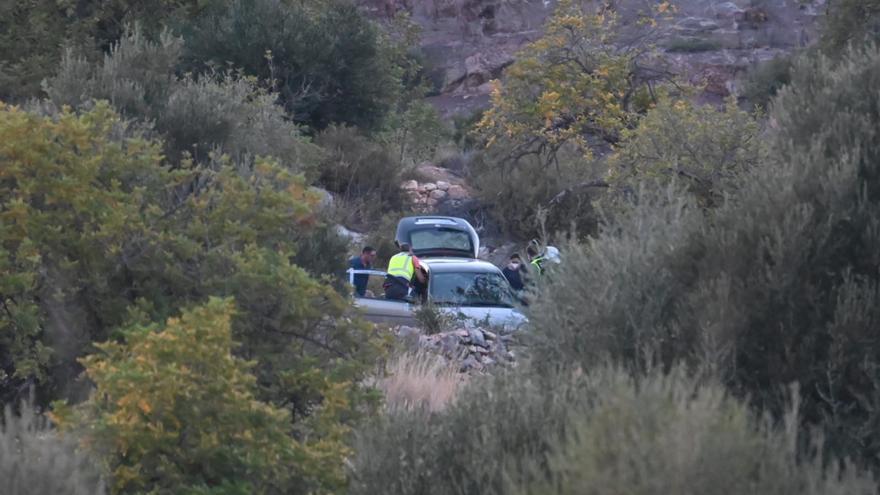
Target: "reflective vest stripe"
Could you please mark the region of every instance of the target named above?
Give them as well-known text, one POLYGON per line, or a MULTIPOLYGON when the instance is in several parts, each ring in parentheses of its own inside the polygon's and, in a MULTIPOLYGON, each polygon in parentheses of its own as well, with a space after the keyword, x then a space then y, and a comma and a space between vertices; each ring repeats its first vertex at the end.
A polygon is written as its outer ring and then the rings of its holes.
POLYGON ((543 274, 543 269, 542 264, 544 260, 542 256, 540 256, 535 258, 529 263, 532 265, 537 268, 539 274, 543 274))
POLYGON ((389 259, 387 274, 391 276, 400 277, 406 279, 407 281, 411 281, 414 274, 414 269, 412 261, 412 256, 406 253, 400 253, 389 259))

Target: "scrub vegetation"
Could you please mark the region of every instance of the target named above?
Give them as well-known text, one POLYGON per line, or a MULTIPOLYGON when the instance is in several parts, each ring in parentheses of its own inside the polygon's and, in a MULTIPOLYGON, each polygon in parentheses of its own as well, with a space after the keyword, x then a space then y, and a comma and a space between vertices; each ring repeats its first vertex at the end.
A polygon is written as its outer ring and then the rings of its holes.
MULTIPOLYGON (((752 76, 743 100, 701 105, 690 88, 664 70, 657 51, 659 31, 676 7, 668 2, 559 1, 543 30, 493 84, 489 108, 449 129, 424 98, 433 87, 421 65, 416 24, 405 15, 377 21, 351 0, 59 1, 6 2, 0 9, 0 406, 0 492, 7 494, 503 494, 664 493, 874 494, 880 472, 880 270, 880 54, 876 2, 841 1, 831 4, 818 45, 768 64, 752 76), (400 185, 421 161, 442 159, 456 167, 475 193, 473 209, 512 240, 554 235, 563 254, 529 296, 528 328, 510 337, 516 360, 470 375, 435 353, 406 349, 388 330, 361 320, 340 277, 349 242, 338 234, 338 223, 360 227, 385 257, 396 220, 410 208, 400 185)), ((456 324, 426 307, 419 315, 428 331, 441 332, 456 324)))

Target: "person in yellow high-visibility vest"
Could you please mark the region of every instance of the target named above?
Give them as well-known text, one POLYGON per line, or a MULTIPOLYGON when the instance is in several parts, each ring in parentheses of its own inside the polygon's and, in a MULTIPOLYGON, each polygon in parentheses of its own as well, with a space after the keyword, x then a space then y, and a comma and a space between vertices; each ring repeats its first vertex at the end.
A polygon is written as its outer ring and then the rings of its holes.
POLYGON ((425 283, 425 278, 420 266, 418 258, 413 254, 410 244, 402 243, 400 246, 401 252, 393 256, 388 263, 387 273, 385 281, 383 285, 386 299, 403 300, 407 295, 414 277, 421 283, 425 283))

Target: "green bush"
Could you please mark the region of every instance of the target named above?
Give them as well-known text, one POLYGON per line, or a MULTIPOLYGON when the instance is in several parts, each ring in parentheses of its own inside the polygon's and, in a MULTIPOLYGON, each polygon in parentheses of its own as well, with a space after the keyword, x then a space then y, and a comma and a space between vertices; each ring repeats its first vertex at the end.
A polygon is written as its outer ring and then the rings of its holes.
POLYGON ((624 131, 616 152, 609 160, 609 180, 617 190, 632 190, 641 180, 650 179, 663 183, 676 180, 687 186, 702 206, 710 206, 722 201, 725 195, 732 192, 739 178, 757 164, 759 159, 759 124, 753 116, 739 109, 735 100, 730 98, 721 111, 710 105, 697 105, 684 100, 663 99, 640 119, 637 128, 624 131))
POLYGON ((540 236, 545 228, 550 233, 575 231, 579 234, 585 235, 595 232, 597 217, 592 205, 599 192, 604 191, 605 184, 598 164, 586 161, 580 154, 573 150, 556 152, 548 167, 546 155, 528 155, 516 161, 507 160, 505 146, 496 145, 497 152, 490 150, 473 156, 469 164, 470 183, 477 189, 478 198, 490 217, 506 235, 521 239, 530 239, 540 236))
POLYGON ((193 0, 137 0, 83 1, 75 5, 51 0, 36 0, 23 2, 4 2, 0 7, 0 99, 22 100, 40 95, 40 82, 54 73, 66 45, 86 54, 90 60, 96 60, 123 36, 125 26, 137 24, 150 36, 157 35, 166 24, 182 23, 196 14, 204 2, 193 0))
POLYGON ((37 412, 30 403, 22 403, 19 416, 14 414, 10 406, 5 406, 0 429, 0 492, 7 495, 42 495, 46 494, 69 495, 100 495, 105 493, 104 485, 94 467, 93 460, 86 455, 76 451, 76 443, 70 438, 60 437, 49 425, 48 421, 37 412))
POLYGON ((783 87, 791 82, 791 72, 795 61, 792 55, 776 57, 757 66, 750 71, 743 85, 742 96, 751 104, 766 109, 772 99, 779 91, 783 87))
POLYGON ((721 385, 698 385, 678 370, 666 376, 654 374, 636 381, 619 372, 600 377, 595 387, 595 400, 586 411, 574 411, 571 430, 546 458, 533 461, 533 471, 548 470, 546 478, 537 476, 513 493, 562 495, 618 493, 635 494, 706 494, 720 489, 724 494, 815 494, 872 494, 877 487, 871 476, 860 474, 850 467, 841 470, 836 464, 826 471, 821 456, 802 455, 797 451, 798 440, 793 415, 786 419, 785 429, 775 429, 766 422, 758 422, 745 405, 729 398, 721 385))
POLYGON ((584 410, 582 403, 589 394, 582 383, 565 380, 548 384, 541 383, 534 377, 501 373, 496 376, 475 377, 444 411, 436 413, 423 409, 393 409, 361 429, 357 437, 350 484, 351 494, 422 494, 429 495, 475 493, 488 495, 509 493, 511 476, 517 479, 519 470, 525 477, 531 460, 547 453, 566 429, 570 413, 584 410))
POLYGON ((594 242, 573 248, 566 256, 565 277, 556 278, 533 308, 531 319, 536 331, 535 359, 547 363, 576 363, 586 368, 609 356, 634 369, 645 369, 658 362, 666 365, 683 360, 696 367, 712 370, 733 390, 764 410, 780 415, 785 406, 781 391, 789 382, 800 382, 803 392, 802 417, 805 425, 824 428, 827 448, 875 467, 880 445, 869 433, 880 421, 880 362, 877 358, 880 297, 877 254, 880 250, 880 135, 880 85, 880 51, 873 48, 865 52, 855 50, 839 61, 820 56, 796 62, 791 85, 782 90, 772 106, 775 129, 767 138, 770 155, 742 179, 739 192, 705 219, 683 200, 668 196, 641 198, 629 218, 607 228, 594 242))
POLYGON ((389 57, 384 53, 377 28, 366 18, 351 0, 288 2, 280 0, 235 0, 228 2, 216 2, 185 30, 186 46, 185 68, 199 73, 231 65, 275 87, 285 108, 297 121, 320 129, 332 123, 348 124, 371 129, 381 123, 394 98, 395 83, 389 57))
POLYGON ((676 38, 666 43, 665 47, 668 52, 678 52, 691 53, 720 50, 721 46, 717 41, 698 38, 676 38))
POLYGON ((829 4, 822 28, 820 46, 829 56, 834 57, 845 53, 850 43, 858 46, 868 42, 875 42, 880 41, 880 0, 838 0, 829 4))
POLYGON ((127 33, 100 63, 93 64, 69 51, 64 57, 58 73, 45 84, 46 93, 57 106, 69 105, 75 108, 90 108, 95 100, 109 100, 124 116, 152 125, 166 143, 166 153, 176 164, 189 155, 199 162, 208 162, 213 151, 220 151, 239 161, 259 156, 272 156, 295 171, 309 172, 321 153, 302 136, 299 128, 287 120, 282 108, 275 104, 277 96, 260 88, 254 80, 235 74, 206 74, 197 80, 191 76, 177 77, 175 72, 183 51, 183 42, 166 31, 157 41, 150 41, 139 29, 127 33))
POLYGON ((234 310, 233 301, 213 298, 205 305, 187 310, 162 325, 132 324, 121 330, 122 341, 97 344, 98 352, 83 359, 86 374, 96 387, 90 399, 74 408, 58 402, 54 415, 63 429, 79 433, 92 452, 103 456, 113 478, 113 493, 259 493, 312 493, 317 487, 334 490, 343 484, 341 457, 345 451, 339 437, 323 439, 315 443, 295 441, 289 434, 291 426, 290 412, 256 400, 255 377, 249 372, 253 364, 233 356, 232 321, 234 310))
MULTIPOLYGON (((167 320, 183 307, 203 303, 209 296, 234 297, 239 309, 231 324, 240 355, 255 361, 259 399, 291 411, 296 429, 317 439, 332 433, 338 422, 349 422, 373 402, 371 392, 359 383, 384 345, 372 327, 357 319, 347 299, 291 262, 321 224, 313 211, 317 201, 302 179, 267 159, 243 167, 224 162, 172 170, 161 159, 161 145, 135 133, 103 103, 79 116, 67 111, 52 119, 4 107, 0 108, 0 203, 0 298, 5 304, 0 316, 0 394, 10 400, 25 382, 37 381, 40 397, 83 396, 77 359, 91 351, 93 343, 107 340, 136 313, 146 322, 167 320), (319 420, 310 418, 327 396, 344 395, 346 399, 319 420)), ((322 254, 333 260, 343 260, 344 252, 322 254)))
POLYGON ((404 206, 404 195, 400 186, 403 180, 403 168, 396 158, 381 145, 372 141, 355 128, 331 125, 316 137, 315 143, 325 150, 325 159, 318 165, 319 183, 333 194, 346 206, 348 218, 347 225, 356 225, 361 222, 371 223, 371 219, 379 219, 385 212, 402 210, 404 206))
POLYGON ((727 396, 721 385, 703 384, 677 369, 667 376, 655 371, 636 380, 618 368, 599 366, 590 371, 538 377, 529 370, 474 380, 441 412, 402 408, 392 410, 360 433, 356 447, 358 454, 353 460, 351 492, 397 494, 536 494, 625 493, 630 494, 703 493, 715 491, 746 494, 811 493, 817 494, 874 493, 874 480, 853 470, 823 469, 822 457, 813 455, 798 456, 795 428, 777 429, 755 419, 745 405, 727 396))

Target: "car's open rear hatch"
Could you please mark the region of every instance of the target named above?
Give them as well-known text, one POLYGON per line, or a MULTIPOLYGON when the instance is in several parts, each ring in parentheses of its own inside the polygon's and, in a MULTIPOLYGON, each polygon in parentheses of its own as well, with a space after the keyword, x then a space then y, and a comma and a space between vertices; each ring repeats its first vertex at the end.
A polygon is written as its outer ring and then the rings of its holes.
POLYGON ((453 217, 425 216, 423 217, 408 217, 401 219, 398 225, 396 239, 399 244, 407 243, 411 245, 416 256, 423 257, 453 257, 476 258, 479 250, 479 239, 473 227, 465 220, 453 217))

